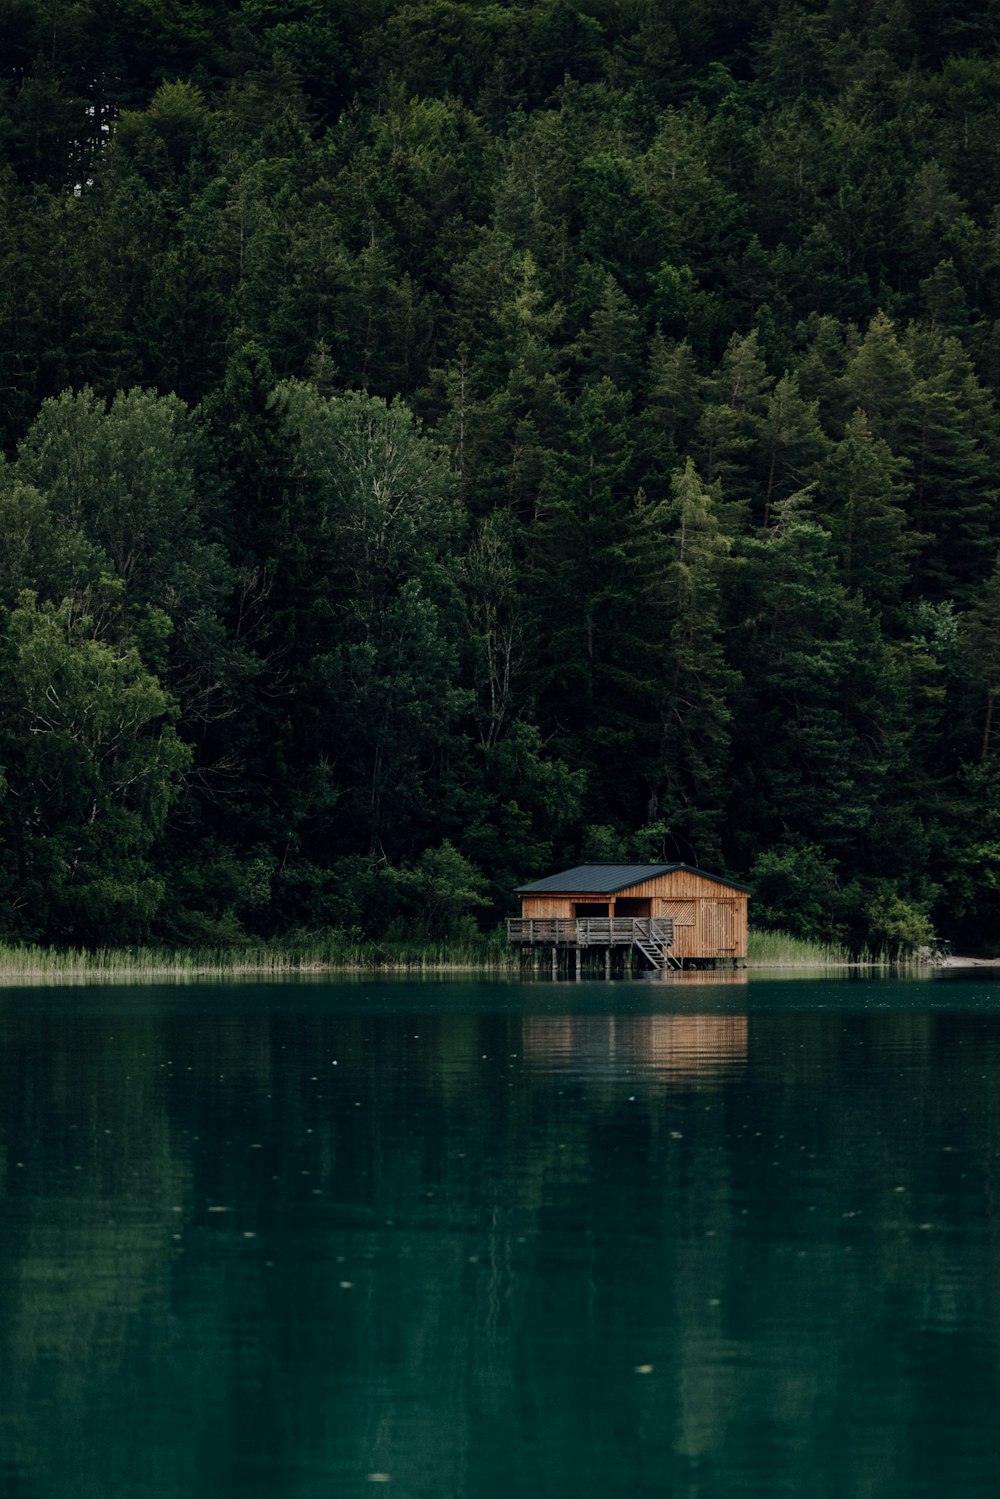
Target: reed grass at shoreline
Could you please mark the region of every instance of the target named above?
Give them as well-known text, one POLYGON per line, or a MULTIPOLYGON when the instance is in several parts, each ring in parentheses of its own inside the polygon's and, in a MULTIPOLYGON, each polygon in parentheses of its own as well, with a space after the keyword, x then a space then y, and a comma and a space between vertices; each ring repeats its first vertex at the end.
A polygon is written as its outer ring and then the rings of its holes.
MULTIPOLYGON (((476 973, 513 976, 519 973, 519 955, 502 934, 491 934, 473 943, 382 943, 349 941, 335 935, 321 941, 240 949, 175 950, 153 947, 109 948, 90 950, 0 944, 0 984, 45 980, 124 982, 130 980, 274 977, 333 974, 391 974, 476 973)), ((857 956, 841 945, 814 942, 779 932, 750 930, 747 969, 822 969, 895 966, 887 955, 867 952, 857 956)))
POLYGON ((272 977, 328 973, 472 971, 488 973, 517 971, 517 956, 505 945, 502 951, 486 938, 481 946, 461 944, 393 944, 324 942, 290 947, 173 950, 149 947, 63 950, 30 945, 0 946, 0 984, 31 978, 123 981, 131 979, 178 978, 272 977))
POLYGON ((888 966, 892 961, 887 954, 866 950, 854 955, 844 944, 823 942, 797 937, 781 931, 751 929, 749 933, 747 967, 861 967, 888 966))

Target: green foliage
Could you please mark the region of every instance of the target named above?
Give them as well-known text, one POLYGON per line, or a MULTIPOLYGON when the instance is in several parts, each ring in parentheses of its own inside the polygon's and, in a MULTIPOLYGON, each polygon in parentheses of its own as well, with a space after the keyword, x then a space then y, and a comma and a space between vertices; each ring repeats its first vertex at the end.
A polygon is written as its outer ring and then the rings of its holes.
POLYGON ((427 940, 467 939, 475 933, 474 914, 486 905, 483 875, 446 840, 438 848, 426 849, 411 868, 386 871, 385 878, 390 881, 390 904, 396 913, 386 930, 387 938, 406 937, 427 940))
POLYGON ((64 524, 81 530, 102 550, 136 606, 171 604, 173 615, 186 615, 217 596, 225 569, 225 561, 207 536, 215 500, 207 481, 208 460, 200 426, 178 398, 141 390, 120 393, 108 405, 88 388, 74 395, 68 392, 44 404, 19 449, 16 473, 43 493, 54 516, 64 524))
POLYGON ((928 914, 914 902, 903 899, 887 882, 880 882, 866 906, 866 915, 871 939, 876 948, 886 951, 892 957, 913 957, 920 951, 932 948, 935 943, 934 929, 928 914))
POLYGON ((506 915, 516 883, 581 857, 678 859, 756 877, 759 920, 798 938, 907 951, 934 926, 979 948, 1000 944, 994 819, 1000 517, 1000 254, 997 245, 999 78, 991 19, 915 6, 636 4, 377 3, 119 8, 17 5, 0 19, 6 69, 0 83, 0 598, 1 932, 60 942, 151 939, 195 947, 383 939, 388 930, 437 941, 506 915))
POLYGON ((754 892, 753 901, 754 925, 762 929, 785 932, 796 938, 835 941, 842 938, 844 902, 834 865, 815 844, 783 849, 774 849, 761 853, 754 863, 750 875, 754 892))
POLYGON ((278 390, 275 403, 294 446, 295 477, 300 480, 283 518, 277 555, 270 561, 280 587, 282 573, 290 575, 279 645, 286 653, 294 697, 290 729, 302 769, 310 776, 310 802, 304 816, 327 824, 335 809, 351 841, 363 839, 370 853, 405 850, 416 823, 426 829, 432 818, 431 800, 443 759, 456 741, 459 714, 469 706, 469 693, 458 679, 458 651, 452 612, 457 610, 451 552, 463 521, 442 453, 402 405, 356 394, 325 398, 305 383, 287 383, 278 390))
POLYGON ((150 928, 166 889, 148 856, 179 790, 179 776, 190 761, 172 723, 175 706, 132 647, 98 635, 96 622, 68 598, 59 605, 39 605, 33 593, 25 592, 7 617, 3 658, 3 759, 6 791, 3 806, 4 868, 10 930, 95 941, 115 931, 128 940, 143 936, 150 928))

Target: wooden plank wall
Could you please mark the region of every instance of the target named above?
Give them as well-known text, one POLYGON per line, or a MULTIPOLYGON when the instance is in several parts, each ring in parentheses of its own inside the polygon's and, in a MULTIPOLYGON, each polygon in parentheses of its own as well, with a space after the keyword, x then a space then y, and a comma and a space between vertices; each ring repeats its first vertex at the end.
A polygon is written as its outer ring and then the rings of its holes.
POLYGON ((574 914, 574 904, 579 897, 556 896, 522 896, 522 916, 526 918, 572 918, 574 914))

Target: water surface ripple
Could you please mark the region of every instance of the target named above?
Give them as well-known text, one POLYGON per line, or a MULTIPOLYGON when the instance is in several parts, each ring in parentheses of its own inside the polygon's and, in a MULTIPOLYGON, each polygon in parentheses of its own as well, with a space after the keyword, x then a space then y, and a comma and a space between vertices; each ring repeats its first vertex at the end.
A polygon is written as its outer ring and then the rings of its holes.
POLYGON ((346 1499, 382 1489, 400 1499, 614 1499, 618 1496, 994 1499, 1000 1485, 1000 987, 980 973, 923 980, 821 980, 592 984, 350 982, 8 989, 0 993, 0 1492, 11 1499, 346 1499))

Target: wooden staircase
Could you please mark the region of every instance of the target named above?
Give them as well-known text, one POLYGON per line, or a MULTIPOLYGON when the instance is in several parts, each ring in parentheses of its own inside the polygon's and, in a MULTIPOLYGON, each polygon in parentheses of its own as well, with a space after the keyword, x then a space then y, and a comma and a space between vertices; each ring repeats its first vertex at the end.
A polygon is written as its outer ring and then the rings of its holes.
POLYGON ((641 922, 636 922, 637 930, 633 938, 633 944, 646 958, 654 969, 659 972, 683 969, 682 960, 674 955, 671 950, 672 942, 672 922, 669 942, 664 935, 657 931, 653 923, 649 923, 648 934, 641 933, 641 922))

